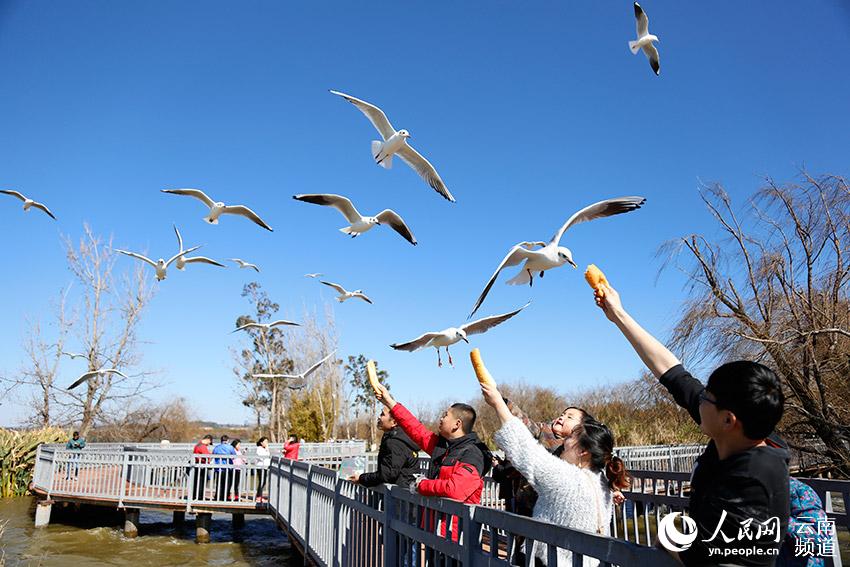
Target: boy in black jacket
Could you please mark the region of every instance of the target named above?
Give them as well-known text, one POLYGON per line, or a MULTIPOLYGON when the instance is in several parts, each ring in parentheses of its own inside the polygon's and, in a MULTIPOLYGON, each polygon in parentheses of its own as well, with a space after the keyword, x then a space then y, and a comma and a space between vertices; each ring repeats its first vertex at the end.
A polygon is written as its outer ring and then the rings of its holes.
POLYGON ((414 475, 419 472, 418 463, 418 447, 398 425, 386 407, 382 411, 377 419, 378 427, 384 432, 382 437, 378 454, 378 467, 376 471, 353 476, 348 479, 367 487, 376 486, 383 483, 392 484, 407 488, 414 482, 414 475))
POLYGON ((779 379, 772 370, 758 363, 739 361, 725 364, 713 371, 705 387, 689 374, 673 354, 639 325, 623 308, 618 293, 607 285, 595 293, 596 303, 629 341, 641 359, 711 440, 703 454, 699 457, 692 475, 689 514, 696 524, 696 534, 693 543, 667 546, 686 565, 734 564, 752 566, 769 566, 774 564, 787 527, 789 514, 789 482, 787 446, 773 432, 783 413, 784 398, 779 379))

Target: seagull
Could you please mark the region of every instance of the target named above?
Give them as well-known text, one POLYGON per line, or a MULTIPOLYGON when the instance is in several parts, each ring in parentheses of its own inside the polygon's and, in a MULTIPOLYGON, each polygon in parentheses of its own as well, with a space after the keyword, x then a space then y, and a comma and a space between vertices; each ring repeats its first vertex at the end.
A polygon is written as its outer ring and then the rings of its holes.
POLYGON ((292 380, 288 385, 291 389, 299 389, 305 387, 307 377, 320 367, 325 362, 335 354, 335 350, 324 358, 314 364, 308 369, 302 373, 298 374, 279 374, 275 373, 265 374, 253 374, 253 378, 280 379, 292 380))
POLYGON ((102 369, 87 372, 83 374, 73 383, 67 387, 67 390, 71 390, 78 386, 84 382, 96 376, 101 376, 109 373, 118 375, 124 378, 127 378, 127 376, 118 370, 114 369, 110 369, 100 368, 102 369))
POLYGON ((329 286, 337 290, 340 294, 336 299, 341 303, 351 298, 359 298, 370 304, 374 303, 361 291, 363 290, 357 290, 350 292, 344 289, 341 285, 334 283, 323 281, 320 282, 323 284, 329 286))
POLYGON ((452 327, 436 332, 428 332, 413 340, 406 343, 398 343, 390 345, 392 349, 413 352, 428 346, 434 347, 437 351, 438 357, 438 367, 442 367, 440 355, 440 347, 445 347, 448 358, 449 364, 454 365, 448 347, 462 340, 468 344, 468 335, 483 333, 515 316, 531 303, 529 302, 520 308, 508 313, 483 318, 458 327, 452 327))
POLYGON ((376 225, 386 223, 404 238, 413 245, 417 245, 416 239, 402 218, 397 213, 390 209, 385 209, 375 216, 365 217, 360 214, 349 199, 343 196, 332 194, 300 194, 292 197, 297 200, 318 205, 330 206, 338 210, 351 225, 339 230, 344 233, 349 234, 353 238, 371 229, 376 225))
POLYGON ((634 1, 634 10, 636 21, 637 37, 637 41, 629 41, 629 48, 634 55, 641 49, 648 59, 652 69, 656 75, 660 74, 659 52, 652 42, 658 42, 659 38, 655 35, 648 33, 648 18, 646 14, 638 3, 634 1))
POLYGON ((253 269, 259 273, 260 271, 257 265, 250 263, 244 261, 238 258, 231 258, 230 260, 238 264, 240 268, 246 268, 253 269))
POLYGON ((162 258, 160 258, 156 261, 154 261, 144 255, 123 250, 116 250, 117 252, 140 260, 154 267, 156 274, 156 279, 159 281, 166 279, 166 271, 168 266, 178 258, 199 248, 201 246, 196 246, 180 252, 166 261, 162 258))
POLYGON ((79 353, 65 352, 64 351, 60 354, 67 356, 73 360, 73 359, 80 358, 88 358, 88 356, 84 354, 79 353))
POLYGON ((218 224, 219 217, 223 214, 230 214, 239 215, 247 218, 268 231, 274 230, 262 220, 259 216, 246 206, 242 205, 226 205, 222 202, 215 202, 201 190, 195 189, 165 189, 161 192, 172 194, 188 196, 193 197, 201 201, 209 207, 209 215, 203 219, 211 224, 218 224))
POLYGON ((44 204, 33 200, 14 190, 0 190, 0 193, 6 194, 17 198, 24 203, 23 207, 24 211, 28 211, 32 207, 34 207, 41 210, 53 219, 56 220, 56 218, 50 210, 44 204))
POLYGON ((232 333, 243 330, 251 328, 261 328, 267 331, 274 327, 287 325, 294 326, 300 326, 300 324, 286 320, 278 320, 268 323, 262 323, 250 322, 240 326, 235 329, 232 333))
MULTIPOLYGON (((178 256, 175 265, 176 269, 183 271, 185 268, 186 264, 193 263, 205 263, 221 267, 227 267, 222 264, 204 256, 192 257, 178 256)), ((176 234, 180 253, 184 253, 182 237, 175 224, 174 226, 174 230, 176 234)))
POLYGON ((313 278, 317 278, 325 274, 321 273, 309 273, 304 275, 306 276, 304 277, 313 278))
POLYGON ((454 202, 454 198, 432 164, 406 142, 410 135, 408 131, 404 129, 396 131, 382 110, 374 105, 341 92, 330 90, 331 93, 341 97, 353 104, 365 115, 382 136, 382 141, 372 141, 372 154, 378 164, 387 169, 391 169, 393 155, 397 155, 420 175, 432 188, 449 201, 454 202))
POLYGON ((564 232, 572 226, 583 222, 628 212, 638 209, 644 204, 645 198, 638 196, 631 196, 605 200, 590 205, 574 213, 555 234, 547 244, 541 241, 519 243, 511 248, 489 280, 475 304, 469 317, 475 314, 483 302, 500 273, 504 268, 517 265, 525 261, 524 265, 515 277, 506 282, 510 285, 533 284, 533 272, 538 272, 542 279, 545 270, 559 267, 567 263, 576 268, 570 249, 558 245, 564 232), (541 245, 539 249, 532 249, 541 245))

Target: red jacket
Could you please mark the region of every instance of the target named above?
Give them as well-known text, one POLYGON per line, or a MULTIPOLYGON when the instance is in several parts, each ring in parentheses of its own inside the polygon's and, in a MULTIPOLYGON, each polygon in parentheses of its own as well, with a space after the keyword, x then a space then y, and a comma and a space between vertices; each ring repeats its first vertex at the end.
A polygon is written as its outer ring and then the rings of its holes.
POLYGON ((283 454, 284 458, 292 460, 298 460, 298 456, 300 447, 300 442, 290 443, 286 442, 283 447, 283 454))
MULTIPOLYGON (((193 454, 211 454, 209 447, 209 445, 199 442, 194 446, 193 450, 193 454)), ((209 459, 201 457, 196 457, 194 462, 198 463, 209 462, 209 459)))
MULTIPOLYGON (((432 457, 427 479, 423 480, 419 483, 418 492, 425 496, 445 497, 469 504, 480 504, 483 486, 483 477, 489 457, 484 454, 485 448, 474 432, 457 439, 448 440, 430 431, 422 424, 402 404, 396 404, 391 411, 391 415, 413 441, 432 457)), ((457 541, 457 518, 452 516, 452 538, 457 541)), ((440 535, 445 535, 445 525, 441 525, 440 535)))

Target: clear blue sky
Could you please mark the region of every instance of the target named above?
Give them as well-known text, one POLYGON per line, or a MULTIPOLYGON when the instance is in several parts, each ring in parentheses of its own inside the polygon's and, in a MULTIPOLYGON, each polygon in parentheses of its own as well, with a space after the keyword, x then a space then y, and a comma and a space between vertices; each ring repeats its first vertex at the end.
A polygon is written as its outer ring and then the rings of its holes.
MULTIPOLYGON (((351 3, 321 2, 5 2, 0 6, 0 184, 46 202, 60 219, 57 223, 5 196, 0 201, 0 240, 5 260, 0 295, 0 372, 12 373, 20 367, 26 318, 50 318, 50 303, 69 280, 59 234, 79 238, 84 220, 121 246, 166 256, 175 245, 171 224, 177 221, 188 244, 201 243, 212 257, 243 256, 263 267, 258 279, 291 317, 332 298, 331 291, 301 275, 312 270, 372 296, 374 307, 355 301, 335 307, 343 355, 365 353, 387 368, 400 401, 470 398, 477 390, 467 362, 467 347, 454 350, 460 366, 438 370, 433 349, 413 354, 393 352, 387 345, 462 322, 490 274, 513 243, 548 238, 575 209, 604 198, 638 193, 648 198, 642 211, 575 227, 563 239, 581 268, 592 262, 603 267, 637 319, 659 336, 666 337, 685 294, 681 277, 669 271, 656 283, 656 248, 667 239, 714 228, 697 195, 698 179, 722 181, 739 201, 757 187, 763 174, 788 181, 802 164, 813 172, 850 173, 850 11, 843 2, 644 2, 660 44, 662 76, 654 77, 645 58, 627 51, 635 30, 631 2, 351 3), (371 163, 368 144, 377 134, 356 108, 326 92, 332 87, 382 106, 396 127, 411 130, 413 145, 434 163, 459 202, 446 203, 402 163, 387 172, 371 163), (348 194, 365 213, 392 207, 405 217, 421 243, 416 249, 385 228, 351 240, 338 233, 342 216, 290 199, 302 191, 348 194), (160 188, 200 187, 219 199, 252 205, 276 230, 270 234, 236 217, 207 227, 199 202, 160 194, 160 188)), ((501 313, 534 298, 530 308, 501 328, 474 338, 496 377, 552 385, 565 392, 634 378, 642 366, 624 340, 596 309, 580 271, 554 270, 530 290, 497 283, 479 314, 501 313)), ((229 332, 246 305, 238 293, 253 273, 202 267, 171 275, 160 287, 140 330, 145 368, 160 369, 167 385, 157 397, 186 396, 200 418, 240 422, 248 416, 235 397, 229 348, 239 343, 229 332)), ((0 423, 15 423, 23 411, 10 401, 0 406, 0 423)), ((79 367, 68 362, 60 380, 70 382, 79 367)))

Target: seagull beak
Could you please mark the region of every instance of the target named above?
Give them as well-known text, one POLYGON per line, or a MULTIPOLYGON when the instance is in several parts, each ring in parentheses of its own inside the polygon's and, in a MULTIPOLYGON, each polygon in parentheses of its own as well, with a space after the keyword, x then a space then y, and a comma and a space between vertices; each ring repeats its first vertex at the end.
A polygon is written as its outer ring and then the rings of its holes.
POLYGON ((461 337, 463 341, 465 341, 468 345, 469 343, 469 342, 467 338, 465 337, 461 337))
POLYGON ((577 266, 575 262, 571 260, 568 260, 568 263, 575 269, 577 269, 577 266))

